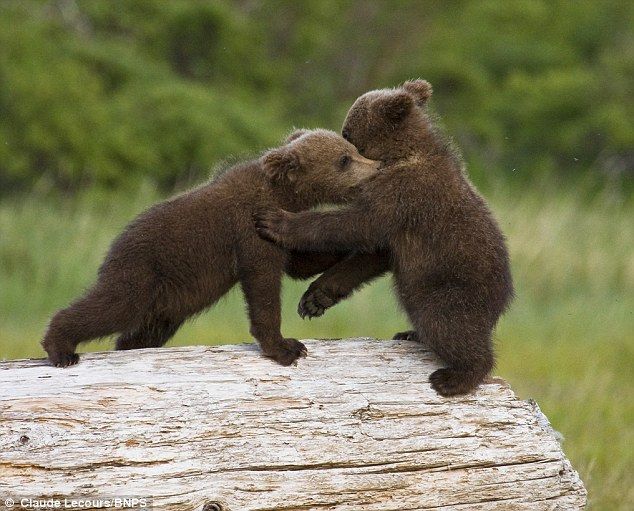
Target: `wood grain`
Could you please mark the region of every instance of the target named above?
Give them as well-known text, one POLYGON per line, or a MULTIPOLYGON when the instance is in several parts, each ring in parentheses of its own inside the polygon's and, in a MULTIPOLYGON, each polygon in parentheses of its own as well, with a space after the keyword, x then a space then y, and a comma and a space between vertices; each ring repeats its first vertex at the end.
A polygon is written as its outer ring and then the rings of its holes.
POLYGON ((419 345, 409 341, 381 341, 361 338, 339 341, 305 341, 310 355, 294 367, 282 367, 261 356, 254 345, 172 348, 85 354, 78 365, 64 369, 49 367, 42 359, 0 362, 0 498, 68 496, 101 497, 129 496, 151 498, 154 509, 194 510, 217 501, 219 508, 232 511, 381 510, 571 510, 585 507, 586 491, 561 449, 555 434, 535 403, 518 400, 504 380, 492 378, 473 395, 448 399, 438 396, 426 381, 439 362, 419 345))

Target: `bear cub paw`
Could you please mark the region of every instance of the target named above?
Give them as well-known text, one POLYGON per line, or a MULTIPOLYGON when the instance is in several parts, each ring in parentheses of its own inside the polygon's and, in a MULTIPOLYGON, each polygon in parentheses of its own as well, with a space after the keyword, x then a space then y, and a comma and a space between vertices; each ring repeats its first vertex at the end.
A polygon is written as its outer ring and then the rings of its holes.
POLYGON ((408 331, 400 332, 399 332, 394 335, 393 340, 403 340, 414 341, 419 342, 419 338, 417 332, 413 330, 408 331))
POLYGON ((49 360, 51 364, 56 367, 66 367, 77 364, 79 361, 79 355, 73 352, 53 352, 49 354, 49 360))
POLYGON ((472 372, 450 368, 443 368, 435 371, 431 374, 429 379, 432 386, 437 393, 444 397, 448 397, 470 393, 477 387, 479 381, 472 372))
POLYGON ((332 307, 337 301, 337 300, 329 295, 326 291, 319 288, 308 289, 301 298, 298 307, 298 314, 303 318, 310 318, 322 316, 328 308, 332 307))
POLYGON ((284 246, 288 225, 287 223, 290 213, 282 210, 262 210, 253 214, 253 219, 255 223, 255 228, 260 237, 268 241, 284 246))
POLYGON ((304 344, 293 338, 284 338, 279 342, 272 346, 268 347, 265 353, 266 356, 273 359, 280 364, 284 366, 288 366, 294 363, 297 359, 306 357, 308 353, 307 349, 304 344))

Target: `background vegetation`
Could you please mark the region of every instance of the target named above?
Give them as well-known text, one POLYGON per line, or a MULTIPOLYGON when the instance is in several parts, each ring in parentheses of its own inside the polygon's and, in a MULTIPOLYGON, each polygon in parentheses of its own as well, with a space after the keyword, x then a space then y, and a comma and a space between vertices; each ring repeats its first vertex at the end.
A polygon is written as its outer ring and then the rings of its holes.
MULTIPOLYGON (((279 141, 293 126, 339 128, 348 107, 358 95, 372 88, 395 85, 410 77, 426 77, 435 87, 433 106, 464 153, 473 180, 490 201, 509 239, 519 295, 498 329, 499 371, 522 397, 534 397, 564 437, 564 447, 590 491, 591 509, 634 509, 634 426, 634 204, 631 197, 634 160, 634 106, 631 95, 634 73, 633 2, 614 0, 600 2, 556 0, 464 1, 348 0, 296 1, 6 0, 0 3, 0 359, 44 355, 38 343, 50 315, 88 287, 112 238, 139 211, 169 194, 205 179, 222 160, 256 154, 279 141)), ((392 297, 389 280, 383 279, 314 322, 302 322, 293 311, 305 284, 286 283, 283 331, 297 337, 390 336, 407 324, 392 297)), ((173 344, 236 342, 250 339, 239 292, 235 291, 208 313, 181 329, 173 344)), ((110 344, 94 343, 87 349, 109 349, 110 344)))

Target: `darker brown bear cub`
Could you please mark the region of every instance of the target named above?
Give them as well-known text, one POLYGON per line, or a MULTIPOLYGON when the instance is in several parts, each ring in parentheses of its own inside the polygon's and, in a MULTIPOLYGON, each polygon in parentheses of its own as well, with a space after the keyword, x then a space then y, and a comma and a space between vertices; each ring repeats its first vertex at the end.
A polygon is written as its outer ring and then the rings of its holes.
POLYGON ((264 354, 287 366, 307 352, 303 344, 280 334, 280 292, 282 272, 286 271, 291 277, 306 278, 320 272, 344 257, 332 251, 320 254, 291 254, 261 239, 253 227, 252 214, 260 209, 277 207, 296 212, 323 203, 341 203, 349 200, 360 182, 376 173, 379 164, 361 156, 353 145, 334 132, 317 130, 295 132, 287 141, 287 145, 270 151, 260 159, 236 166, 211 182, 153 207, 135 219, 114 242, 100 270, 96 284, 81 298, 54 316, 42 343, 53 365, 66 366, 77 363, 76 346, 83 341, 118 333, 117 350, 162 346, 186 319, 210 306, 239 281, 246 299, 252 334, 259 342, 264 354))
MULTIPOLYGON (((513 296, 509 259, 503 236, 487 205, 465 175, 461 159, 450 145, 439 133, 425 111, 425 104, 431 93, 431 86, 425 80, 415 80, 399 88, 368 92, 356 100, 345 121, 342 134, 366 157, 384 162, 382 171, 362 186, 359 196, 351 206, 335 212, 286 212, 277 210, 261 215, 255 223, 262 236, 292 250, 361 250, 374 260, 374 276, 389 268, 393 273, 399 298, 416 331, 397 334, 397 338, 416 338, 434 350, 448 366, 432 373, 430 380, 436 391, 445 396, 467 393, 477 387, 494 365, 492 331, 513 296)), ((312 284, 300 305, 300 311, 307 315, 318 315, 363 282, 349 283, 344 291, 332 283, 338 279, 334 267, 312 284)))

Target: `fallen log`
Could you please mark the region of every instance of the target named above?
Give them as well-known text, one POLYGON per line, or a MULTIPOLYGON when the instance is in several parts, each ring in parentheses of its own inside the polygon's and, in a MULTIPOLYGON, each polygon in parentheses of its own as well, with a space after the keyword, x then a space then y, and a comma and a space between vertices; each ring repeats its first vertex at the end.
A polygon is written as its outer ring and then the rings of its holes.
POLYGON ((32 508, 37 499, 82 504, 84 509, 112 507, 113 499, 128 498, 127 506, 158 509, 254 511, 359 510, 570 510, 583 508, 587 500, 583 484, 562 452, 554 431, 535 403, 518 400, 504 380, 492 377, 472 395, 447 399, 437 395, 428 384, 429 374, 440 365, 433 355, 414 342, 356 339, 340 341, 306 341, 310 355, 294 367, 282 367, 263 357, 254 345, 154 349, 84 354, 77 366, 61 369, 48 366, 42 359, 0 362, 0 506, 13 503, 13 509, 32 508), (112 500, 109 507, 92 500, 112 500))

